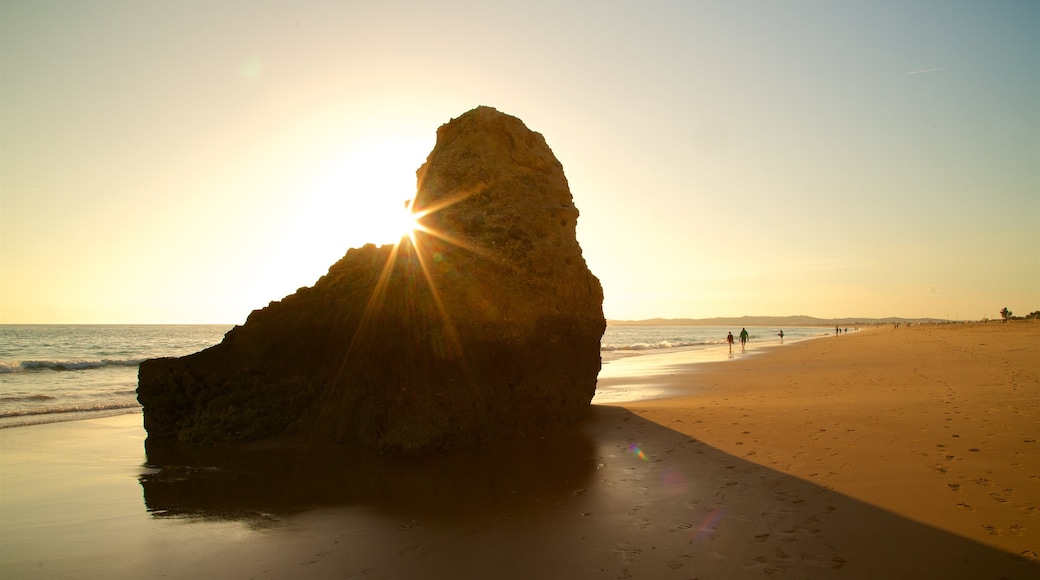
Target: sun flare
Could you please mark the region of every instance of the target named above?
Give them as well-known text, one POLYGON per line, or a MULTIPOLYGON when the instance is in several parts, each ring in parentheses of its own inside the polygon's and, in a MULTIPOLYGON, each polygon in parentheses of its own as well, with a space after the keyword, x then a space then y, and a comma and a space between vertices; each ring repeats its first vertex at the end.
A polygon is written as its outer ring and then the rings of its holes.
POLYGON ((403 204, 404 206, 395 219, 396 225, 390 228, 392 232, 400 232, 395 236, 399 239, 405 237, 414 238, 414 232, 423 228, 419 223, 419 219, 426 214, 413 212, 411 206, 415 198, 406 200, 403 204))
POLYGON ((396 243, 416 227, 415 216, 409 211, 409 206, 416 193, 416 170, 422 163, 430 147, 428 139, 404 135, 359 140, 329 155, 325 163, 313 174, 306 192, 310 208, 308 212, 308 236, 326 236, 329 243, 354 247, 368 243, 382 244, 396 243))

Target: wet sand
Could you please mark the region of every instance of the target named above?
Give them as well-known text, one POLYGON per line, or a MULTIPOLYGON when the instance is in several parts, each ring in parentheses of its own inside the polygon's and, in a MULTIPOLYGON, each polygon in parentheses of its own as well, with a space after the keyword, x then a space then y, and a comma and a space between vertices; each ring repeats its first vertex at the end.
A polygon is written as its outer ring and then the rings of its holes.
MULTIPOLYGON (((666 355, 642 356, 631 383, 666 382, 668 398, 594 406, 584 423, 537 437, 422 459, 396 462, 344 447, 309 447, 290 441, 200 449, 145 444, 140 415, 0 430, 0 577, 230 578, 1033 578, 1040 574, 1035 555, 1040 527, 1040 464, 1037 460, 1038 326, 991 326, 882 329, 782 346, 721 362, 689 366, 666 355)), ((614 366, 610 380, 623 382, 625 373, 614 366)))

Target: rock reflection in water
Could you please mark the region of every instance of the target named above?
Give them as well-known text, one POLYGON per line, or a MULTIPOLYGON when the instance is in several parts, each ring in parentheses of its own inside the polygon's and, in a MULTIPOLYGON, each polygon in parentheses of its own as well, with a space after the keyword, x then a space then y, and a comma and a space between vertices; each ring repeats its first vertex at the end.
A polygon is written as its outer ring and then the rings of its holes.
POLYGON ((275 440, 204 447, 149 439, 145 445, 149 472, 140 477, 146 509, 158 517, 174 516, 257 522, 318 508, 363 505, 386 513, 413 517, 456 518, 462 515, 529 504, 533 501, 546 505, 561 500, 583 488, 595 468, 595 446, 577 425, 525 439, 501 441, 455 452, 423 457, 387 457, 366 449, 334 444, 312 445, 300 440, 275 440))

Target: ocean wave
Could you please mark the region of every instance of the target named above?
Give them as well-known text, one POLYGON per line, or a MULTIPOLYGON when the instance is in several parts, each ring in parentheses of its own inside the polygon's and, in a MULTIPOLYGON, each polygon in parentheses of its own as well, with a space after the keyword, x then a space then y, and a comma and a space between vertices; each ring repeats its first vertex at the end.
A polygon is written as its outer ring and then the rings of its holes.
POLYGON ((51 400, 55 400, 56 397, 40 394, 33 394, 35 395, 12 396, 6 396, 0 397, 0 402, 12 403, 19 402, 35 402, 51 400))
POLYGON ((663 340, 658 342, 648 343, 618 344, 601 344, 601 351, 611 352, 614 351, 637 351, 667 349, 698 346, 706 346, 716 344, 723 344, 722 340, 702 341, 687 341, 663 340))
POLYGON ((39 409, 20 410, 0 413, 0 419, 7 419, 15 417, 30 417, 63 414, 86 413, 95 413, 101 411, 109 411, 138 408, 141 406, 136 402, 119 402, 117 403, 111 403, 95 405, 77 405, 63 406, 39 409))
POLYGON ((6 362, 0 361, 0 373, 7 373, 41 371, 74 371, 89 370, 113 366, 122 367, 139 366, 144 359, 102 359, 100 360, 75 360, 65 361, 43 360, 34 360, 15 362, 6 362))

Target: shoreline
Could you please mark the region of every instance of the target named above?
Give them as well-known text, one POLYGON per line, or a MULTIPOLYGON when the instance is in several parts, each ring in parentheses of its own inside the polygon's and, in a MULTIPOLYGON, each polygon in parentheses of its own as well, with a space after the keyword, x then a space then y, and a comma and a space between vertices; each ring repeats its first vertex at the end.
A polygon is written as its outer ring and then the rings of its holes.
POLYGON ((136 407, 124 407, 109 409, 77 411, 64 411, 49 413, 38 413, 22 415, 14 415, 7 417, 0 417, 0 430, 7 429, 38 426, 55 423, 64 423, 111 417, 123 415, 143 415, 143 407, 136 407))
MULTIPOLYGON (((635 351, 631 354, 603 362, 598 380, 596 393, 591 404, 615 405, 680 396, 688 391, 689 375, 696 374, 701 365, 716 363, 725 363, 762 355, 774 349, 808 341, 824 339, 833 334, 789 339, 782 343, 778 338, 752 340, 743 351, 736 343, 731 350, 728 345, 678 347, 664 351, 635 351)), ((862 328, 854 333, 866 331, 862 328)))
POLYGON ((668 384, 672 398, 593 406, 584 422, 527 439, 503 442, 417 460, 395 461, 341 446, 315 448, 273 441, 204 448, 146 445, 139 414, 0 430, 0 573, 6 577, 104 576, 113 578, 221 576, 231 578, 447 578, 452 577, 643 578, 802 577, 843 579, 889 577, 1024 578, 1040 575, 1040 563, 1018 548, 1037 544, 1040 515, 1022 515, 1021 536, 1000 521, 1040 503, 1027 461, 1013 458, 1020 445, 1035 454, 1036 447, 970 427, 987 418, 990 431, 1016 416, 1036 433, 1038 334, 1004 354, 977 345, 1002 346, 1001 337, 981 337, 976 330, 943 334, 913 330, 915 350, 878 359, 878 355, 903 346, 903 327, 810 340, 720 362, 689 365, 660 353, 633 358, 659 362, 668 372, 637 371, 631 384, 668 384), (995 385, 971 386, 1005 367, 1006 357, 1034 365, 1010 377, 1024 398, 1013 406, 995 385), (943 419, 945 392, 938 379, 954 390, 948 402, 956 434, 913 418, 943 419), (871 383, 871 371, 905 380, 898 394, 871 383), (999 526, 1001 537, 961 528, 963 522, 999 526), (903 412, 872 425, 873 410, 894 408, 903 412), (866 385, 872 397, 849 397, 852 384, 866 385), (976 469, 988 470, 990 487, 972 481, 976 469), (954 368, 940 352, 952 348, 963 369, 954 368), (973 512, 948 504, 952 498, 973 505, 973 512), (944 501, 919 504, 922 494, 944 501))

